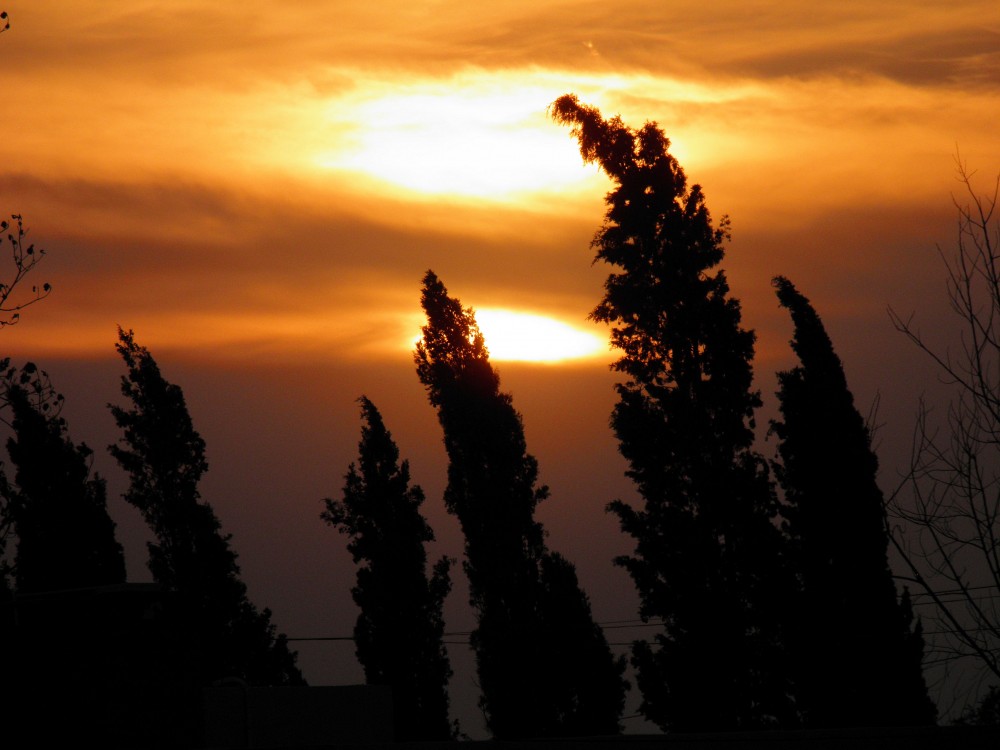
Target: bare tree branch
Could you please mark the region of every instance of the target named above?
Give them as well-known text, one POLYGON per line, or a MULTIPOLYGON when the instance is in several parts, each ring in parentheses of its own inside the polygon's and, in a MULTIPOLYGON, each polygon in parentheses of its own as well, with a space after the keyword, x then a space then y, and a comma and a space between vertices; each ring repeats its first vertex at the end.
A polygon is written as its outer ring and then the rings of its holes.
POLYGON ((973 659, 978 671, 1000 684, 1000 257, 1000 224, 996 220, 1000 186, 999 176, 990 194, 978 194, 972 184, 973 173, 957 158, 958 178, 964 189, 963 199, 954 198, 957 215, 955 248, 947 252, 938 247, 945 268, 947 295, 961 327, 954 348, 935 349, 909 316, 905 318, 890 308, 888 315, 897 329, 932 359, 944 382, 953 387, 954 397, 941 418, 921 401, 914 431, 909 466, 887 505, 892 542, 906 569, 905 579, 917 585, 933 604, 933 629, 928 631, 931 662, 942 663, 973 659))
POLYGON ((15 291, 37 264, 43 260, 46 252, 42 249, 36 249, 34 245, 26 242, 27 233, 20 214, 14 214, 10 217, 15 224, 5 221, 0 222, 0 231, 6 232, 6 240, 13 263, 13 276, 8 279, 0 280, 0 328, 17 323, 20 317, 20 310, 36 303, 50 294, 52 286, 48 283, 44 283, 40 286, 32 286, 30 294, 25 296, 15 295, 15 291))

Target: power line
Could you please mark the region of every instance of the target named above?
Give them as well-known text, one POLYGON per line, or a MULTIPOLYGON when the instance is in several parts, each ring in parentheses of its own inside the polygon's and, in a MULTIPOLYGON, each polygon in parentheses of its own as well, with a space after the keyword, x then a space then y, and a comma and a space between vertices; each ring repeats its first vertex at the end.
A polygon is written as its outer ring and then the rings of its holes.
MULTIPOLYGON (((637 620, 618 620, 595 623, 604 630, 609 630, 637 628, 661 627, 664 622, 645 622, 637 620)), ((947 635, 954 635, 960 633, 969 633, 990 632, 996 629, 991 627, 970 627, 966 628, 949 628, 934 630, 922 630, 920 634, 924 636, 947 635)), ((443 643, 451 645, 468 645, 473 631, 450 631, 442 634, 444 639, 443 643)), ((287 641, 294 642, 355 641, 355 636, 316 636, 312 637, 287 637, 287 641)), ((622 641, 608 642, 608 646, 632 646, 634 641, 623 642, 622 641)))
MULTIPOLYGON (((635 628, 658 627, 662 626, 663 622, 644 622, 638 618, 631 620, 617 620, 595 623, 603 629, 612 629, 635 628)), ((355 636, 316 636, 314 637, 287 637, 286 640, 291 642, 351 641, 355 640, 355 636)), ((443 638, 468 638, 472 636, 472 631, 450 631, 442 634, 443 638)), ((453 641, 443 641, 452 644, 465 644, 469 641, 453 641)), ((629 644, 608 644, 611 645, 631 645, 631 641, 629 644)))

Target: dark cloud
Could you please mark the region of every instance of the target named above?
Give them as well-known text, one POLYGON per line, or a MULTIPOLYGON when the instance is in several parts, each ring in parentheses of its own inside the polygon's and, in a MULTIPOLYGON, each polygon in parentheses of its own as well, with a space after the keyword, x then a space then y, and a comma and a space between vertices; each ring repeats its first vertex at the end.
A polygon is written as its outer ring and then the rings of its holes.
MULTIPOLYGON (((294 194, 256 194, 224 185, 160 181, 129 183, 75 180, 58 181, 23 175, 7 175, 2 184, 5 194, 16 195, 39 243, 50 253, 38 273, 57 290, 33 318, 31 332, 19 328, 7 341, 19 351, 39 339, 58 349, 70 339, 74 347, 113 334, 115 325, 143 321, 154 340, 173 346, 183 341, 239 355, 253 340, 270 352, 302 347, 302 337, 317 336, 316 348, 335 340, 342 354, 380 348, 384 352, 405 341, 407 327, 419 314, 419 282, 425 270, 433 267, 457 293, 474 306, 518 306, 565 316, 581 325, 591 306, 590 293, 595 278, 588 264, 590 224, 575 226, 557 243, 550 232, 531 232, 538 218, 517 210, 492 210, 497 233, 462 232, 454 223, 419 222, 417 226, 397 225, 391 199, 385 199, 387 223, 307 202, 300 204, 294 194), (186 337, 182 328, 196 326, 186 337)), ((428 214, 449 211, 440 205, 428 214)))
POLYGON ((736 2, 715 3, 710 13, 702 6, 683 4, 576 2, 514 2, 483 8, 455 2, 435 4, 407 3, 391 9, 348 2, 302 2, 280 7, 254 0, 236 5, 185 2, 133 5, 40 2, 11 9, 17 25, 4 44, 10 71, 62 71, 143 80, 152 75, 161 87, 178 85, 250 90, 266 82, 307 82, 324 96, 349 90, 355 83, 345 69, 442 76, 472 65, 491 69, 540 66, 566 70, 632 72, 719 78, 881 75, 912 85, 995 86, 999 76, 998 34, 987 20, 997 18, 996 4, 971 0, 943 8, 936 4, 845 2, 821 10, 736 2))

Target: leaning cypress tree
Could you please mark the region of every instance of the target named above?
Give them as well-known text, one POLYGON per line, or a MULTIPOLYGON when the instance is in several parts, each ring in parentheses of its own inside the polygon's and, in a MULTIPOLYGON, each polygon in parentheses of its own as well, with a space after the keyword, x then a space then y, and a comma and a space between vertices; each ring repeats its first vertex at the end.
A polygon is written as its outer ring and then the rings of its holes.
POLYGON ((503 392, 472 310, 464 309, 431 271, 423 278, 422 305, 428 320, 415 354, 418 375, 438 413, 449 461, 446 507, 459 519, 466 541, 464 567, 470 583, 470 600, 479 620, 472 637, 482 694, 481 703, 490 731, 499 739, 617 733, 626 687, 621 676, 625 664, 613 657, 602 632, 593 620, 588 599, 580 589, 571 563, 546 549, 542 527, 534 518, 535 507, 548 495, 548 488, 537 484, 538 462, 527 452, 522 422, 509 394, 503 392))
POLYGON ((304 684, 284 634, 276 634, 267 609, 260 611, 249 601, 233 548, 211 506, 201 499, 198 484, 208 466, 204 455, 205 443, 193 426, 181 389, 165 380, 149 350, 135 343, 133 333, 120 330, 116 348, 128 369, 120 384, 130 406, 109 406, 123 437, 108 449, 132 480, 124 499, 141 511, 155 538, 149 545, 149 567, 155 580, 170 594, 167 611, 186 650, 197 666, 197 678, 203 685, 232 676, 253 685, 289 685, 304 684))
POLYGON ((356 652, 368 683, 391 686, 396 740, 450 740, 448 685, 451 671, 443 640, 444 624, 441 606, 451 587, 449 574, 450 560, 445 556, 435 563, 431 577, 427 577, 425 544, 435 537, 420 509, 425 494, 418 485, 411 486, 408 461, 399 462, 399 451, 376 406, 363 395, 360 399, 363 421, 358 462, 349 466, 340 500, 326 499, 322 519, 350 537, 348 548, 359 567, 352 596, 360 611, 354 630, 356 652))
POLYGON ((2 397, 10 411, 10 423, 13 433, 6 445, 15 470, 13 484, 0 480, 5 519, 17 540, 14 575, 17 593, 22 594, 124 583, 125 565, 122 547, 115 537, 115 525, 108 514, 104 478, 91 473, 91 450, 84 444, 75 445, 69 438, 65 421, 58 413, 63 398, 52 390, 45 373, 29 362, 23 369, 7 368, 3 375, 2 397))
POLYGON ((128 703, 134 692, 132 663, 143 658, 128 648, 133 623, 108 607, 126 577, 123 549, 115 537, 115 526, 107 511, 105 481, 91 470, 92 451, 84 444, 73 444, 61 413, 62 397, 53 390, 46 374, 30 363, 19 369, 4 361, 0 363, 0 417, 12 430, 6 445, 14 471, 12 483, 0 468, 0 523, 16 542, 11 587, 0 583, 0 662, 3 674, 0 691, 5 736, 17 745, 18 738, 31 737, 33 746, 56 747, 74 742, 90 733, 112 748, 127 731, 139 705, 128 703), (39 706, 58 706, 57 720, 39 722, 39 706))
POLYGON ((689 186, 683 169, 669 151, 669 140, 654 122, 635 130, 566 94, 550 106, 554 120, 571 126, 585 162, 598 164, 615 185, 608 194, 605 221, 592 242, 597 258, 616 269, 606 279, 604 296, 590 317, 611 325, 611 344, 623 353, 611 368, 622 375, 611 423, 643 503, 638 508, 617 500, 608 506, 637 545, 633 554, 615 560, 629 572, 639 592, 641 618, 664 623, 654 645, 638 641, 633 650, 644 714, 665 729, 735 729, 793 721, 781 641, 782 563, 780 534, 775 525, 776 501, 765 461, 752 450, 755 411, 762 403, 751 386, 755 334, 741 326, 741 309, 718 265, 723 260, 728 221, 714 226, 699 185, 689 186))
POLYGON ((771 424, 780 441, 778 473, 786 498, 785 514, 801 583, 794 644, 798 703, 807 727, 933 724, 936 710, 928 695, 922 672, 922 641, 918 624, 914 630, 908 595, 899 600, 887 558, 888 536, 883 495, 876 481, 878 461, 871 447, 871 433, 855 405, 840 361, 821 320, 809 302, 787 278, 774 278, 779 303, 790 312, 795 329, 791 345, 801 364, 778 375, 781 419, 771 424))

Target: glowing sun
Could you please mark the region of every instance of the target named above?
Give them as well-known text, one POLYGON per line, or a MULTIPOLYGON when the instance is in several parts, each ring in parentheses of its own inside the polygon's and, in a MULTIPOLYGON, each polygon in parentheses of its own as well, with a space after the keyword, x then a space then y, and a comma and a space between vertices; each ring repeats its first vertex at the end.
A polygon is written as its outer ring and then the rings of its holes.
POLYGON ((424 82, 359 92, 331 104, 327 119, 332 124, 341 119, 344 130, 336 147, 325 149, 315 156, 316 166, 357 173, 415 194, 505 200, 540 191, 582 190, 581 182, 602 180, 595 168, 584 166, 575 147, 569 147, 567 133, 550 121, 545 108, 557 95, 558 87, 527 84, 516 78, 488 78, 472 75, 441 82, 424 82))
POLYGON ((476 309, 476 320, 484 336, 491 360, 537 362, 556 362, 593 356, 606 351, 607 347, 604 338, 549 317, 500 309, 476 309))

